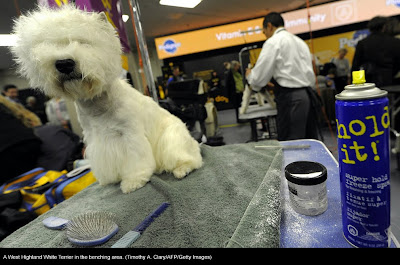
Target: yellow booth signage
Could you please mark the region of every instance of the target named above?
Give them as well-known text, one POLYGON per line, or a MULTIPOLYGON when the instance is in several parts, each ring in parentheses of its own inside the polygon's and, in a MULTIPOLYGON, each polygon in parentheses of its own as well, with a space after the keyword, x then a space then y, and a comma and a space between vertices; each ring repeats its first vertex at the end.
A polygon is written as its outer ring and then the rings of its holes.
MULTIPOLYGON (((369 20, 375 16, 379 15, 384 16, 391 16, 400 14, 400 0, 347 0, 317 6, 310 8, 310 20, 308 20, 308 14, 307 9, 300 10, 284 13, 282 15, 285 21, 285 28, 293 34, 297 34, 304 33, 310 30, 315 31, 369 20)), ((266 37, 262 33, 262 26, 263 18, 258 18, 250 20, 182 33, 156 38, 155 41, 158 57, 162 59, 211 50, 257 42, 264 41, 266 37), (245 32, 252 30, 254 32, 245 32)))
POLYGON ((161 59, 199 52, 233 46, 240 45, 246 43, 257 42, 265 40, 265 37, 262 33, 261 25, 262 25, 263 18, 252 20, 225 25, 178 34, 157 38, 155 40, 158 56, 161 59), (242 33, 242 31, 253 30, 253 29, 258 31, 247 33, 242 33))

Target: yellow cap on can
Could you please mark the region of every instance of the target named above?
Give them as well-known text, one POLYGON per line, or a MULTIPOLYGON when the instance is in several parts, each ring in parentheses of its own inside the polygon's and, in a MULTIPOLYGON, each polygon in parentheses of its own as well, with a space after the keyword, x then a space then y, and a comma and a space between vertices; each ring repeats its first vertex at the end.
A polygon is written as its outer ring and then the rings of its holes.
POLYGON ((366 83, 365 75, 365 71, 363 70, 359 70, 361 71, 353 71, 352 74, 353 80, 353 84, 362 84, 366 83))

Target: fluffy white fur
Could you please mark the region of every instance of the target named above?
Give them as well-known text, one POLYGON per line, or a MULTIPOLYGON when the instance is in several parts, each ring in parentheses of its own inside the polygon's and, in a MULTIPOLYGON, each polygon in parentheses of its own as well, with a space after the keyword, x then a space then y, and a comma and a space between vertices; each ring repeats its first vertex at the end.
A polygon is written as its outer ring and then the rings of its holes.
POLYGON ((250 103, 251 97, 254 96, 259 106, 263 106, 264 104, 264 100, 265 100, 270 104, 272 108, 276 108, 276 104, 270 93, 266 90, 263 90, 259 92, 255 92, 249 87, 251 86, 246 85, 243 94, 242 102, 241 103, 241 107, 239 108, 239 112, 240 114, 244 114, 246 113, 250 103))
POLYGON ((31 86, 41 88, 47 95, 64 97, 75 100, 78 117, 84 133, 84 139, 87 145, 86 155, 90 162, 94 174, 101 185, 120 182, 122 191, 126 193, 144 186, 150 179, 153 173, 172 172, 176 178, 182 178, 192 171, 203 166, 199 145, 190 135, 184 123, 179 119, 160 107, 150 98, 143 95, 119 78, 121 71, 121 45, 114 29, 107 21, 104 14, 81 11, 72 6, 66 6, 57 10, 41 8, 15 21, 14 32, 17 36, 17 45, 11 49, 19 68, 19 73, 28 78, 31 86), (56 60, 72 59, 75 63, 74 71, 68 74, 62 73, 55 66, 56 60))

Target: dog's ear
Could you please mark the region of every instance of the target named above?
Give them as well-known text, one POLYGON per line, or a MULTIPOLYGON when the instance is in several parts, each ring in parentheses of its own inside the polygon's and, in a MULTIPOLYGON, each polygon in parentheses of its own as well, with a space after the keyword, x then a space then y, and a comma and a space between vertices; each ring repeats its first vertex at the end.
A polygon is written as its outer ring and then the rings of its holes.
POLYGON ((104 22, 108 22, 108 20, 107 16, 104 11, 103 11, 99 13, 100 15, 101 20, 106 21, 104 22))

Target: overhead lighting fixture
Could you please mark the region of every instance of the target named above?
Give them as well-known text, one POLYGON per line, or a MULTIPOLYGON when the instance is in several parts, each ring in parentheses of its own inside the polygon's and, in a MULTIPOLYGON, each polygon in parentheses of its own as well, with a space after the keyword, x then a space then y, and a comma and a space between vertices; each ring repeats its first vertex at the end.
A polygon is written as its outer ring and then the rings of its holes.
POLYGON ((16 44, 17 37, 16 35, 6 34, 0 34, 0 46, 15 46, 16 44))
POLYGON ((122 18, 123 22, 127 22, 129 19, 129 15, 124 15, 126 14, 122 15, 122 18))
POLYGON ((193 8, 197 6, 202 0, 160 0, 160 5, 164 5, 171 6, 187 8, 193 8))

